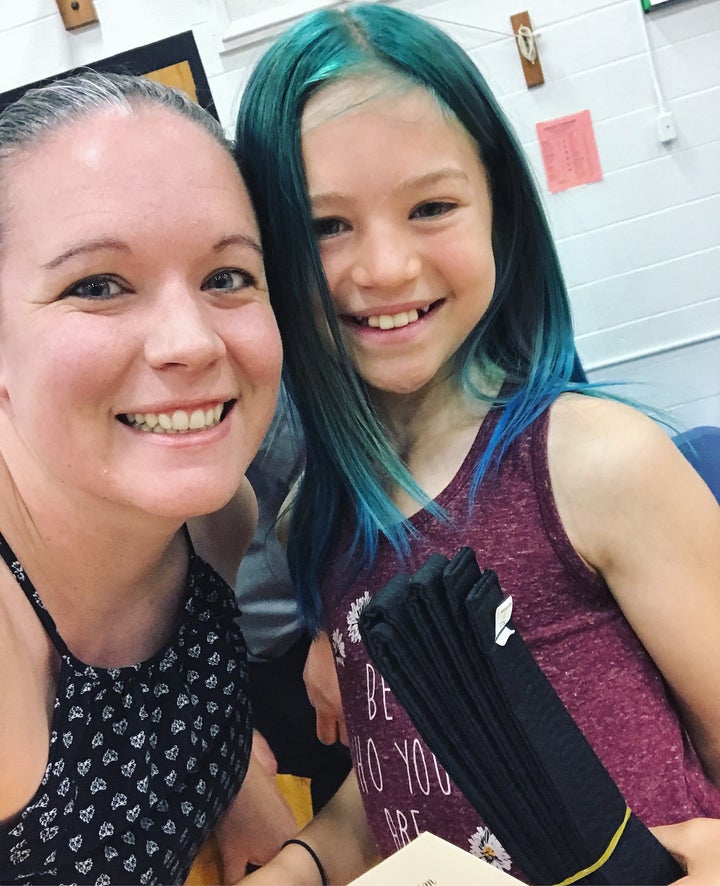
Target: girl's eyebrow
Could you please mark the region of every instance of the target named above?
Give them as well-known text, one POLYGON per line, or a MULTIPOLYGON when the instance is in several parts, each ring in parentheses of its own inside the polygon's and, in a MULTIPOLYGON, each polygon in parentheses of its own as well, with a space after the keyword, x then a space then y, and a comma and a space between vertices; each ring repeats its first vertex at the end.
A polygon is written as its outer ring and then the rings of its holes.
MULTIPOLYGON (((400 180, 393 189, 398 192, 404 192, 417 190, 434 185, 449 179, 468 181, 468 175, 461 167, 445 167, 418 176, 400 180)), ((329 191, 310 195, 310 200, 314 207, 318 207, 327 204, 353 201, 353 196, 337 191, 329 191)))
POLYGON ((122 241, 114 238, 99 238, 81 242, 64 251, 46 263, 42 265, 42 269, 53 270, 60 266, 65 262, 77 256, 103 250, 110 250, 119 251, 127 253, 131 251, 129 245, 122 241))
POLYGON ((309 199, 314 208, 320 207, 324 204, 343 203, 352 202, 353 198, 349 195, 336 191, 330 191, 317 194, 309 193, 309 199))
POLYGON ((412 190, 436 184, 447 179, 456 179, 464 181, 468 181, 468 175, 461 167, 444 167, 413 178, 404 179, 398 182, 397 189, 400 191, 412 190))

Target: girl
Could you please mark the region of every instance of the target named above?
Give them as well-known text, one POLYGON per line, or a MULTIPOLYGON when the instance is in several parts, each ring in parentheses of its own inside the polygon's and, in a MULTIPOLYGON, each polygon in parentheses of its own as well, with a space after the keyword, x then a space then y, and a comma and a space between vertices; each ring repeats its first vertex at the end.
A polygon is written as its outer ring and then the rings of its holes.
MULTIPOLYGON (((356 625, 363 604, 398 570, 413 572, 433 550, 449 556, 468 544, 514 599, 514 620, 542 668, 639 818, 652 827, 720 813, 720 698, 715 687, 720 645, 720 510, 709 491, 662 431, 643 414, 571 382, 574 352, 570 307, 556 254, 532 179, 508 125, 472 61, 450 39, 421 19, 383 5, 361 4, 343 12, 318 11, 281 37, 260 62, 244 94, 237 125, 237 151, 258 210, 272 300, 283 338, 287 381, 302 418, 308 462, 292 511, 289 557, 307 619, 331 635, 356 776, 306 832, 307 842, 335 883, 354 875, 372 859, 373 839, 384 856, 427 829, 523 878, 504 849, 444 773, 366 656, 356 625), (359 797, 370 826, 360 829, 359 797)), ((307 847, 292 844, 258 877, 309 884, 323 877, 307 847)), ((669 846, 690 855, 695 882, 714 865, 711 845, 695 853, 677 828, 663 834, 669 846)))

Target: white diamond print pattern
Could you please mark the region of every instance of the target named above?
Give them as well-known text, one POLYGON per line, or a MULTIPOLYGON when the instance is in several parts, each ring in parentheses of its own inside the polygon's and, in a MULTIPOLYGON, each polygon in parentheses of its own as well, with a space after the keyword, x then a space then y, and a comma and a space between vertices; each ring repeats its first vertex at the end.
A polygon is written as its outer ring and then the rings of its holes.
POLYGON ((191 556, 187 599, 183 623, 166 649, 149 661, 127 668, 105 670, 84 665, 68 651, 23 569, 0 535, 0 554, 16 566, 13 571, 62 658, 53 717, 47 768, 35 797, 14 819, 0 827, 0 883, 46 884, 183 883, 198 848, 239 788, 247 766, 251 737, 245 645, 237 625, 238 612, 233 591, 198 556, 191 556))

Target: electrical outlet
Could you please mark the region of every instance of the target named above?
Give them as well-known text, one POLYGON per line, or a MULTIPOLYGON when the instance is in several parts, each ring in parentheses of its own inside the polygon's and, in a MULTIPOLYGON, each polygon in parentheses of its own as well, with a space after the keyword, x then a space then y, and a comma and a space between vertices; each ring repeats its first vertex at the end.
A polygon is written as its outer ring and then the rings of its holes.
POLYGON ((670 111, 662 111, 657 118, 657 128, 659 141, 663 144, 669 143, 677 138, 677 132, 673 115, 670 111))

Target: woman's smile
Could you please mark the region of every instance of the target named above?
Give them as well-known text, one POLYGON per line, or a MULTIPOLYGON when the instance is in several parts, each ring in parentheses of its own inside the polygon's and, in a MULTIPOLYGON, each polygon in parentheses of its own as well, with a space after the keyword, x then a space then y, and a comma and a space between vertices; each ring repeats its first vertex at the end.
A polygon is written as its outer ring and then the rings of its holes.
POLYGON ((191 410, 177 409, 166 411, 136 412, 117 415, 118 419, 124 424, 144 432, 151 432, 157 434, 184 434, 208 429, 217 426, 225 417, 234 404, 235 400, 229 400, 225 402, 219 402, 205 408, 195 408, 191 410))

